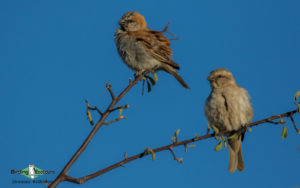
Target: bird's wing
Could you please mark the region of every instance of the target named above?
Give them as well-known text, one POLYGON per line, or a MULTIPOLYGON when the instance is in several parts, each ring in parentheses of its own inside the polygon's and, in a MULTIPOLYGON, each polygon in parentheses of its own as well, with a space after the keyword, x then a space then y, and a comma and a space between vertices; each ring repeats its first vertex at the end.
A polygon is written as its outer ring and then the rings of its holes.
POLYGON ((179 65, 173 61, 172 61, 171 57, 172 55, 172 51, 170 47, 170 43, 169 39, 165 36, 164 36, 162 32, 149 30, 145 30, 147 31, 139 31, 131 32, 131 35, 135 37, 138 43, 142 45, 149 53, 152 57, 158 60, 163 63, 165 63, 171 66, 176 69, 179 69, 179 65))
POLYGON ((224 100, 224 105, 227 112, 228 112, 229 108, 228 110, 228 105, 226 97, 223 93, 222 96, 224 100))

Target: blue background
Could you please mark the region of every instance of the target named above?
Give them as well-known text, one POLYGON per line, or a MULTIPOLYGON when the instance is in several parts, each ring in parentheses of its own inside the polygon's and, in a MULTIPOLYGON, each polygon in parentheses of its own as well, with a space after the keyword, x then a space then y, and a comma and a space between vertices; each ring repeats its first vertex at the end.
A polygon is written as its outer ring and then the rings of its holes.
MULTIPOLYGON (((295 0, 285 1, 266 0, 232 1, 130 1, 77 1, 1 0, 0 5, 0 70, 1 158, 1 187, 31 187, 40 185, 11 184, 12 180, 28 180, 23 176, 10 174, 10 169, 24 169, 31 163, 44 170, 56 170, 56 175, 48 175, 40 178, 54 179, 81 144, 92 128, 86 118, 86 110, 84 100, 88 98, 91 105, 95 105, 104 110, 110 102, 110 96, 103 92, 106 82, 111 83, 116 95, 128 84, 128 80, 134 73, 126 67, 118 56, 114 42, 114 32, 118 27, 117 23, 122 15, 129 10, 135 10, 144 15, 150 28, 161 31, 167 23, 171 23, 169 30, 181 39, 173 41, 171 46, 174 52, 174 59, 181 67, 180 74, 192 89, 188 90, 182 88, 172 76, 162 72, 158 73, 159 81, 150 94, 141 95, 141 83, 133 88, 122 100, 119 104, 130 104, 130 108, 122 113, 129 119, 101 128, 88 147, 68 173, 72 176, 80 177, 96 171, 121 160, 125 151, 129 156, 142 152, 146 146, 154 148, 171 143, 171 136, 177 129, 181 129, 179 140, 193 137, 196 133, 205 135, 207 122, 203 110, 205 99, 209 94, 210 88, 206 78, 210 71, 216 68, 224 67, 230 70, 239 84, 249 91, 255 112, 254 121, 296 109, 292 99, 296 91, 300 90, 299 82, 300 58, 300 2, 295 0)), ((288 136, 284 141, 281 137, 282 125, 264 125, 254 128, 252 133, 247 134, 243 146, 244 157, 246 168, 244 172, 231 174, 227 172, 228 160, 228 150, 224 149, 219 152, 213 152, 217 142, 213 139, 198 142, 196 148, 191 148, 186 154, 182 146, 174 149, 178 157, 183 157, 183 164, 176 163, 168 151, 157 153, 156 160, 152 161, 150 156, 127 164, 125 168, 119 168, 81 185, 80 187, 141 187, 145 188, 160 187, 271 187, 276 188, 287 187, 294 188, 300 186, 299 161, 300 154, 299 150, 300 136, 295 132, 291 122, 287 120, 288 136)), ((58 187, 75 187, 76 185, 65 182, 58 187)), ((113 119, 118 116, 117 112, 108 119, 113 119)), ((295 118, 300 127, 298 113, 295 118)), ((94 120, 99 118, 93 113, 94 120)))

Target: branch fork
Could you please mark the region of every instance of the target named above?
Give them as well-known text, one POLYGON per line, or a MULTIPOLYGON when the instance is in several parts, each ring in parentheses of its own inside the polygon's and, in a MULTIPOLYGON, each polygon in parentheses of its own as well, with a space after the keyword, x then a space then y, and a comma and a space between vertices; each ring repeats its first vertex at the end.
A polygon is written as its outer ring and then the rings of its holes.
MULTIPOLYGON (((88 100, 86 100, 87 112, 88 118, 92 126, 94 124, 89 110, 96 111, 98 112, 101 117, 94 127, 90 133, 79 148, 71 158, 53 182, 47 187, 52 188, 53 188, 57 186, 59 184, 64 181, 67 181, 79 184, 81 184, 89 180, 98 176, 100 176, 97 174, 105 173, 105 171, 101 171, 96 174, 92 174, 88 176, 86 176, 82 178, 74 178, 67 175, 67 173, 69 170, 73 165, 78 158, 86 148, 98 130, 104 125, 108 125, 115 122, 126 118, 120 114, 120 116, 114 120, 110 121, 111 122, 106 122, 106 119, 112 111, 117 110, 124 109, 129 107, 129 105, 126 105, 122 107, 119 107, 115 108, 115 106, 128 91, 141 80, 144 76, 150 72, 146 71, 144 73, 136 77, 135 78, 134 80, 129 82, 128 86, 116 97, 113 92, 110 84, 106 83, 106 89, 109 91, 112 101, 105 111, 106 112, 103 112, 96 107, 92 107, 88 104, 88 100)), ((117 164, 119 165, 113 167, 115 168, 120 166, 120 164, 117 164)))
POLYGON ((168 149, 172 155, 174 159, 175 160, 180 163, 183 163, 183 159, 181 158, 177 158, 177 157, 174 152, 172 148, 174 147, 169 147, 168 149))

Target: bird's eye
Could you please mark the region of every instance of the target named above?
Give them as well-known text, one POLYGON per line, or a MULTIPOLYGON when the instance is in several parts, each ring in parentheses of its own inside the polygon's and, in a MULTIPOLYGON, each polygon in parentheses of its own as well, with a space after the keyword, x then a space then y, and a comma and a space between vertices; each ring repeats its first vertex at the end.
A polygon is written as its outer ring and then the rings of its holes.
POLYGON ((221 78, 223 76, 219 75, 218 74, 218 78, 221 78))

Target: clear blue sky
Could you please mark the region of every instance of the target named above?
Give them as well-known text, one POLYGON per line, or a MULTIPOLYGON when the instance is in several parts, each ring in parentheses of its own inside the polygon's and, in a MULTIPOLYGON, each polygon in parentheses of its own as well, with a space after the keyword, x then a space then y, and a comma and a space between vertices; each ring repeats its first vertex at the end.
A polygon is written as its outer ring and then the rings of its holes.
MULTIPOLYGON (((110 103, 109 93, 103 93, 106 82, 112 83, 114 92, 118 93, 125 87, 133 73, 122 62, 117 53, 114 42, 114 31, 118 27, 117 23, 123 13, 133 9, 144 15, 150 28, 161 31, 168 22, 172 23, 169 29, 181 39, 173 42, 174 59, 181 67, 180 74, 192 89, 188 90, 182 88, 172 76, 162 72, 158 73, 159 81, 150 94, 141 95, 141 83, 133 88, 119 104, 130 103, 130 108, 122 113, 127 119, 100 130, 82 155, 68 173, 72 176, 80 177, 105 167, 122 159, 125 150, 129 156, 143 151, 146 146, 153 148, 171 143, 170 138, 177 129, 181 129, 179 139, 186 139, 198 134, 205 134, 207 122, 203 110, 205 100, 210 91, 206 77, 212 69, 224 67, 232 71, 238 83, 249 91, 255 112, 254 121, 295 109, 293 102, 293 94, 300 89, 299 81, 300 61, 300 2, 295 0, 287 1, 272 0, 226 1, 120 1, 80 1, 76 0, 62 1, 55 0, 49 1, 25 0, 27 1, 1 0, 0 5, 0 96, 1 132, 0 141, 2 149, 1 156, 1 187, 36 187, 40 185, 12 185, 11 180, 27 180, 22 175, 10 175, 10 169, 24 169, 31 163, 44 170, 56 170, 56 175, 48 175, 40 178, 54 179, 85 138, 92 128, 86 119, 84 99, 88 98, 91 104, 103 109, 110 103)), ((79 186, 83 188, 98 187, 112 188, 119 187, 143 188, 164 187, 204 187, 208 188, 223 187, 256 187, 291 188, 300 187, 300 153, 297 148, 300 143, 300 138, 288 120, 288 137, 284 140, 280 137, 282 125, 266 125, 254 128, 252 133, 246 135, 243 145, 243 151, 246 168, 244 172, 231 174, 227 172, 228 160, 228 149, 214 153, 214 146, 218 143, 213 139, 198 142, 197 147, 184 154, 184 147, 175 148, 177 156, 182 157, 184 162, 180 164, 173 160, 169 152, 158 153, 155 162, 148 157, 135 161, 79 186)), ((75 187, 75 184, 63 183, 59 187, 75 187)), ((295 116, 296 121, 300 127, 300 118, 295 116)), ((93 114, 95 120, 99 119, 93 114)))

